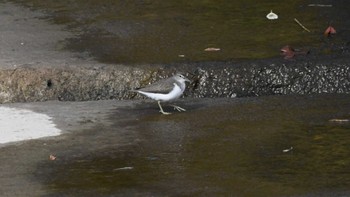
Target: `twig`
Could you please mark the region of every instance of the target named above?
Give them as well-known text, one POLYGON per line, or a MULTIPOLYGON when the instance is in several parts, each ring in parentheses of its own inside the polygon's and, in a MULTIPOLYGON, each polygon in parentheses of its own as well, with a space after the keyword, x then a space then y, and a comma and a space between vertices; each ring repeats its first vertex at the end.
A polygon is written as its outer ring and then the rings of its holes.
POLYGON ((295 18, 294 17, 294 21, 305 30, 308 32, 310 32, 310 30, 308 29, 303 25, 295 18))
POLYGON ((307 6, 312 7, 332 7, 332 5, 318 4, 310 4, 307 6))

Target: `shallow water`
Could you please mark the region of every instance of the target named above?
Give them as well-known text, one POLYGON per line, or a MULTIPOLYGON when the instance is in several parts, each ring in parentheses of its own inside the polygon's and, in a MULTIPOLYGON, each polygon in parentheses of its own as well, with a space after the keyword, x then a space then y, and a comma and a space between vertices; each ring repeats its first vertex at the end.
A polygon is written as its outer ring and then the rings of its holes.
POLYGON ((79 55, 83 58, 94 58, 102 62, 131 64, 136 63, 168 63, 194 61, 218 61, 267 58, 279 56, 280 50, 284 45, 291 45, 297 48, 312 49, 312 53, 328 53, 335 49, 338 43, 347 42, 343 40, 347 26, 342 18, 346 18, 348 2, 337 1, 325 4, 334 6, 330 7, 309 7, 310 1, 294 0, 281 1, 271 0, 257 0, 188 1, 131 1, 89 0, 67 1, 13 0, 13 1, 44 12, 49 15, 43 18, 57 24, 67 25, 67 30, 72 32, 77 36, 65 40, 57 44, 59 48, 73 51, 84 52, 79 55), (330 23, 337 28, 339 34, 331 39, 325 38, 322 34, 330 23), (278 20, 271 21, 266 18, 271 9, 280 16, 278 20), (305 32, 294 20, 295 17, 312 32, 305 32), (212 47, 222 49, 217 52, 205 52, 204 49, 212 47), (340 18, 333 17, 334 13, 338 13, 340 18))
POLYGON ((113 131, 96 131, 90 140, 105 140, 103 146, 97 147, 90 146, 88 151, 82 149, 78 152, 55 162, 42 163, 37 170, 42 173, 40 177, 50 194, 103 196, 107 195, 120 196, 290 196, 350 195, 350 150, 348 145, 350 141, 350 95, 318 95, 316 96, 276 96, 255 98, 196 100, 188 102, 184 101, 178 103, 189 110, 184 113, 178 113, 168 116, 158 114, 156 104, 148 103, 135 107, 130 114, 130 109, 120 109, 113 112, 110 118, 118 121, 120 117, 134 115, 135 119, 116 124, 113 131), (121 147, 114 146, 111 136, 120 132, 120 137, 129 139, 130 143, 121 147))

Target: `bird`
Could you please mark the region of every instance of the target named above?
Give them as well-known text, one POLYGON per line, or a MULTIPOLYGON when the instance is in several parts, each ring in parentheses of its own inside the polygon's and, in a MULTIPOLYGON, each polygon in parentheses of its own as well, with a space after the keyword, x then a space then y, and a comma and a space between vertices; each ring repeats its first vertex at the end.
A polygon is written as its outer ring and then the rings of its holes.
MULTIPOLYGON (((173 76, 169 78, 158 81, 143 88, 137 89, 138 90, 133 90, 131 91, 136 92, 152 99, 157 101, 159 106, 160 110, 159 112, 165 115, 167 115, 172 114, 169 112, 165 112, 162 107, 160 103, 160 102, 164 102, 171 101, 177 99, 182 95, 185 90, 186 86, 186 82, 192 82, 182 74, 178 73, 173 76)), ((179 111, 179 112, 186 111, 185 109, 175 105, 171 105, 175 109, 179 111)))

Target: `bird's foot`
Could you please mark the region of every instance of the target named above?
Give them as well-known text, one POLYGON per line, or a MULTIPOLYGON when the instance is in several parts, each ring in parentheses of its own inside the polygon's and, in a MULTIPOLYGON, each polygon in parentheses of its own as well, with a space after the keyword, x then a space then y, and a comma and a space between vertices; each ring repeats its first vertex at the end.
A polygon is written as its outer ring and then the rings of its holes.
POLYGON ((160 111, 158 111, 164 115, 167 115, 172 114, 168 112, 164 112, 164 111, 160 103, 160 101, 158 101, 158 105, 160 109, 160 111))
POLYGON ((180 107, 175 105, 170 105, 174 107, 174 109, 180 112, 186 111, 186 109, 180 107))
POLYGON ((172 113, 168 112, 164 112, 163 110, 158 111, 164 115, 170 115, 172 113))

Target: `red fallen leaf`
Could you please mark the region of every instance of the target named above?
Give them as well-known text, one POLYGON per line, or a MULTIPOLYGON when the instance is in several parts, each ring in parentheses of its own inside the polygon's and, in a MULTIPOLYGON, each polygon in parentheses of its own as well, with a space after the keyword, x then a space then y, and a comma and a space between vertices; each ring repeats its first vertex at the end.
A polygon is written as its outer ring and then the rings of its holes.
POLYGON ((291 47, 288 45, 285 46, 280 50, 282 55, 284 56, 284 59, 290 59, 294 57, 295 55, 295 50, 291 47))
POLYGON ((324 35, 326 36, 330 36, 332 34, 336 34, 336 31, 334 27, 330 26, 325 30, 324 35))
POLYGON ((288 45, 287 45, 282 48, 281 48, 280 52, 281 50, 281 55, 285 56, 284 57, 284 59, 291 59, 296 55, 306 55, 310 53, 310 51, 309 50, 305 50, 295 49, 288 45))

